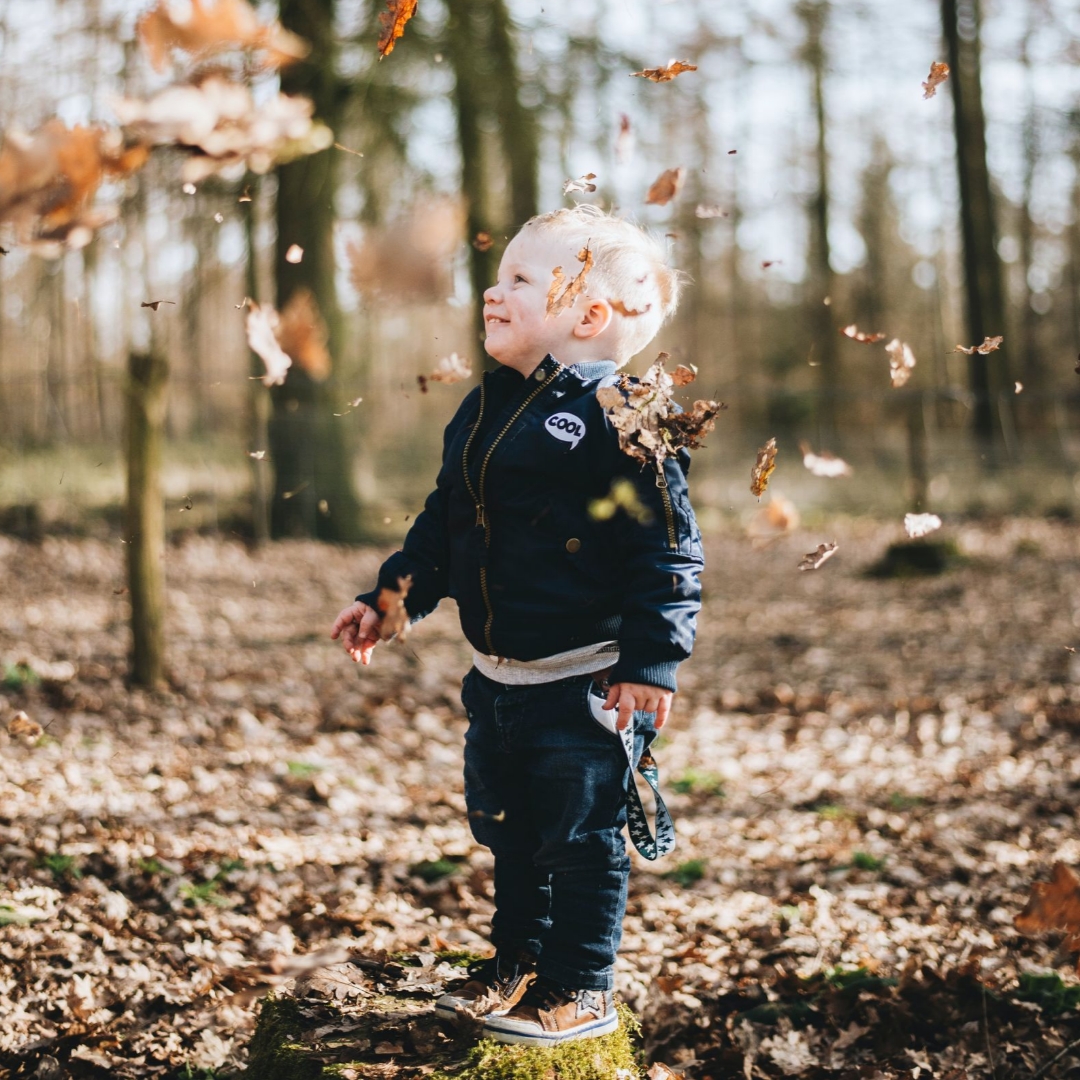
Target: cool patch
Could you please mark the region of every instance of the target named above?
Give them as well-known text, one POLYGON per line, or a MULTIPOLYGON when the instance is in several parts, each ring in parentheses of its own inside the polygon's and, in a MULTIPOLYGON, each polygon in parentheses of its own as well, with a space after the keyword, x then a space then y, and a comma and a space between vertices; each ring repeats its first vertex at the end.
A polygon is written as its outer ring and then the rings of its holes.
POLYGON ((551 415, 545 422, 545 428, 549 434, 562 441, 569 442, 575 449, 585 433, 585 426, 579 418, 569 413, 561 412, 551 415))

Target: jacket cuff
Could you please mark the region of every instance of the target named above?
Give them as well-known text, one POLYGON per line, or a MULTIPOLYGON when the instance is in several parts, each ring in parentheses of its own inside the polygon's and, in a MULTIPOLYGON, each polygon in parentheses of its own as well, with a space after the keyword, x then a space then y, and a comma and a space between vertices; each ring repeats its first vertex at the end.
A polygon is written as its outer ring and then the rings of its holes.
POLYGON ((361 594, 355 597, 355 601, 362 602, 377 613, 381 620, 382 614, 377 605, 377 599, 381 590, 377 588, 367 593, 361 594))
POLYGON ((679 661, 670 661, 647 663, 635 661, 632 657, 620 657, 608 677, 609 683, 630 682, 645 684, 676 692, 677 688, 676 673, 679 661))

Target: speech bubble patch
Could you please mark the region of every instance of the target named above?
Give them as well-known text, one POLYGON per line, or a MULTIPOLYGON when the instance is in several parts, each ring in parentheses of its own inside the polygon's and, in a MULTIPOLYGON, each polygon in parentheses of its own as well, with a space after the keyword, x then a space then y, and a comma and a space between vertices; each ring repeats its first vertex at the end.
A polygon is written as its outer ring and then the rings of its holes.
POLYGON ((572 443, 572 449, 576 447, 585 433, 585 426, 579 418, 569 413, 561 412, 551 415, 545 422, 545 428, 549 434, 562 441, 572 443))

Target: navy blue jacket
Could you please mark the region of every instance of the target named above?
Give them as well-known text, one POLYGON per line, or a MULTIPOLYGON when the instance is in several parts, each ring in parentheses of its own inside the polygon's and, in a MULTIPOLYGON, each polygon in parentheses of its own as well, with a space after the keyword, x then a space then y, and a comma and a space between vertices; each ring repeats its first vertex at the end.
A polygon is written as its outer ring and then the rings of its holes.
POLYGON ((620 450, 617 434, 596 398, 597 387, 615 383, 613 362, 595 362, 563 367, 549 355, 528 379, 506 367, 485 375, 481 386, 468 394, 445 431, 443 460, 436 487, 408 533, 403 546, 382 565, 376 589, 357 598, 374 607, 379 587, 397 588, 398 579, 409 573, 413 580, 404 606, 414 620, 427 615, 447 594, 457 601, 464 635, 478 652, 526 661, 617 638, 621 654, 609 680, 644 683, 676 690, 675 667, 691 653, 700 601, 701 538, 687 495, 688 454, 667 461, 663 470, 640 464, 620 450), (646 511, 644 524, 621 510, 607 520, 596 520, 589 504, 608 495, 618 477, 631 480, 646 511))

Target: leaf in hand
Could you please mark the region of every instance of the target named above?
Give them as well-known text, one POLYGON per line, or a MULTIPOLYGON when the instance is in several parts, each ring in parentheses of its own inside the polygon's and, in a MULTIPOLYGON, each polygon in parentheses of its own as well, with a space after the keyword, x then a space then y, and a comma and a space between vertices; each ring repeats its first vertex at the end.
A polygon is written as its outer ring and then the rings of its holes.
POLYGON ((458 356, 456 352, 440 359, 435 368, 426 378, 430 380, 451 384, 470 378, 472 374, 472 366, 469 360, 458 356))
POLYGON ((584 292, 587 275, 593 265, 593 252, 586 246, 578 253, 577 258, 583 265, 579 273, 567 283, 561 265, 553 269, 553 281, 548 290, 546 312, 547 317, 556 316, 573 305, 578 295, 584 292))
POLYGON ((912 514, 905 514, 904 521, 905 531, 908 537, 913 539, 920 538, 940 528, 942 524, 940 517, 932 513, 912 514))
POLYGON ((814 552, 806 553, 798 566, 799 571, 812 571, 817 569, 836 553, 838 546, 836 542, 820 544, 814 552))
POLYGON ((176 302, 162 299, 161 300, 149 301, 143 301, 140 305, 141 308, 149 308, 156 312, 161 304, 168 304, 175 305, 176 302))
POLYGON ((1080 877, 1069 867, 1061 862, 1056 862, 1053 867, 1051 882, 1037 882, 1033 884, 1028 902, 1022 911, 1014 918, 1014 925, 1022 934, 1031 935, 1050 930, 1065 931, 1069 935, 1061 945, 1065 951, 1080 951, 1080 877))
POLYGON ((646 204, 657 205, 665 205, 677 196, 683 185, 685 174, 685 168, 681 166, 676 168, 665 170, 652 184, 648 190, 645 199, 646 204))
POLYGON ((378 628, 380 639, 386 641, 397 635, 402 642, 406 639, 410 623, 410 618, 404 603, 412 584, 412 575, 398 578, 398 590, 387 587, 381 588, 376 601, 376 606, 383 616, 378 628))
POLYGON ((666 67, 653 68, 631 73, 632 77, 641 77, 655 83, 669 82, 679 75, 685 72, 698 70, 697 66, 692 64, 685 60, 677 61, 672 60, 666 67))
POLYGON ((570 194, 574 192, 583 192, 588 193, 597 191, 597 187, 592 181, 596 178, 596 174, 590 172, 576 179, 568 179, 564 182, 562 191, 564 195, 570 194))
POLYGON ((859 331, 856 324, 851 324, 839 330, 841 334, 859 343, 876 343, 885 339, 886 334, 878 332, 865 332, 859 331))
POLYGON ((44 731, 41 725, 31 719, 26 712, 19 710, 8 723, 7 730, 9 735, 13 737, 23 737, 33 741, 40 738, 44 731))
POLYGON ((756 460, 752 470, 750 490, 752 494, 759 498, 763 495, 768 485, 769 480, 775 468, 777 452, 776 438, 770 438, 765 445, 758 450, 756 460))
POLYGON ((986 355, 999 349, 1004 340, 1003 336, 986 336, 982 344, 969 347, 957 345, 953 351, 963 353, 967 355, 972 355, 976 353, 980 355, 986 355))
POLYGON ((417 8, 417 0, 387 0, 386 6, 388 10, 379 14, 379 20, 382 28, 377 46, 380 58, 389 55, 393 50, 398 39, 403 35, 405 26, 414 15, 417 8))
POLYGON ((916 360, 910 346, 896 338, 885 346, 889 358, 891 383, 894 388, 902 387, 909 379, 912 371, 916 364, 916 360))
POLYGON ((829 478, 848 476, 852 475, 852 469, 844 460, 826 451, 815 454, 807 442, 799 442, 800 451, 803 455, 803 465, 815 476, 829 478))
POLYGON ((941 62, 932 62, 929 75, 926 81, 921 84, 924 91, 924 99, 928 99, 934 97, 938 86, 948 78, 950 70, 948 64, 941 62))

